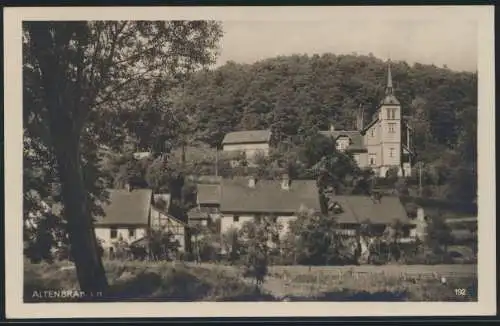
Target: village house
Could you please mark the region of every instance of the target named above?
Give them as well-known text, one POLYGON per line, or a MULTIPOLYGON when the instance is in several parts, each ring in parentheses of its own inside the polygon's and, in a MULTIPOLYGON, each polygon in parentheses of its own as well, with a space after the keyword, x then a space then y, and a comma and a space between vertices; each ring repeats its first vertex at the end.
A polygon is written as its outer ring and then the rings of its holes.
POLYGON ((222 144, 222 148, 223 152, 238 153, 243 153, 251 165, 253 159, 258 155, 262 155, 267 156, 269 153, 271 138, 271 130, 247 130, 245 131, 238 131, 227 133, 223 139, 222 144))
POLYGON ((421 237, 424 231, 423 225, 424 221, 423 209, 420 208, 417 212, 417 218, 413 220, 409 218, 405 209, 400 200, 397 196, 382 196, 380 199, 376 200, 368 196, 346 195, 344 196, 335 196, 333 199, 333 207, 332 211, 338 222, 341 233, 354 236, 361 225, 369 222, 374 233, 380 235, 385 231, 387 227, 393 225, 397 220, 403 228, 402 241, 412 241, 419 237, 421 237))
POLYGON ((205 184, 199 183, 197 187, 196 206, 188 211, 188 223, 192 225, 211 226, 220 216, 220 205, 221 191, 220 180, 216 183, 205 184))
POLYGON ((403 118, 401 104, 394 94, 391 70, 389 64, 387 76, 387 83, 385 91, 385 96, 379 104, 377 110, 368 124, 364 126, 364 111, 361 107, 358 111, 356 119, 356 130, 336 130, 332 124, 329 130, 320 133, 333 139, 336 143, 337 150, 351 152, 358 165, 362 168, 370 168, 374 170, 378 176, 385 177, 390 168, 396 168, 399 176, 411 176, 411 162, 413 154, 411 150, 411 144, 410 140, 411 128, 408 122, 403 118))
POLYGON ((114 243, 119 240, 125 242, 130 245, 135 244, 147 243, 146 238, 149 229, 158 229, 162 228, 167 232, 171 232, 180 245, 179 250, 184 251, 186 242, 185 237, 187 224, 183 222, 168 213, 170 199, 170 195, 166 194, 153 195, 152 190, 148 189, 132 189, 126 186, 126 189, 115 189, 109 190, 109 203, 103 205, 104 216, 97 219, 94 224, 96 235, 106 253, 112 253, 114 249, 114 243))
POLYGON ((318 189, 315 180, 291 180, 284 174, 282 180, 259 180, 254 177, 237 177, 230 179, 221 179, 220 184, 198 184, 198 200, 199 206, 191 212, 190 219, 204 218, 213 221, 220 218, 220 232, 224 233, 233 228, 239 229, 247 221, 252 221, 260 217, 266 216, 274 218, 282 227, 281 235, 287 234, 289 222, 296 217, 297 213, 302 209, 307 209, 320 212, 321 208, 318 189), (207 213, 212 208, 214 213, 207 213), (202 210, 203 214, 196 214, 202 210))

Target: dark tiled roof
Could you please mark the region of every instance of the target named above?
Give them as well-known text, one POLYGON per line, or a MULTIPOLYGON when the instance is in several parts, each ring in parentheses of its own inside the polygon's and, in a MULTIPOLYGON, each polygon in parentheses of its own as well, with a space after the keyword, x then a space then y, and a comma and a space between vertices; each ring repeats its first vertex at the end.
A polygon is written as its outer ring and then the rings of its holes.
POLYGON ((109 204, 103 204, 104 216, 96 219, 95 225, 147 225, 149 222, 149 214, 151 206, 152 190, 148 189, 135 189, 131 191, 123 190, 109 190, 109 204))
POLYGON ((190 181, 200 184, 218 184, 221 182, 222 178, 221 176, 209 175, 195 176, 197 175, 190 175, 186 178, 190 181))
POLYGON ((248 187, 248 179, 244 178, 235 178, 233 179, 224 179, 222 183, 221 200, 221 212, 262 213, 278 213, 291 214, 295 213, 303 207, 320 211, 319 192, 315 180, 292 180, 288 190, 281 189, 281 180, 257 180, 255 188, 248 187))
POLYGON ((188 216, 188 220, 191 221, 191 220, 208 219, 209 217, 209 213, 197 207, 193 207, 195 208, 190 209, 187 214, 188 216))
POLYGON ((365 132, 372 126, 377 122, 379 121, 377 116, 375 115, 374 119, 369 123, 365 126, 363 128, 363 133, 365 132))
POLYGON ((460 218, 449 218, 445 220, 445 222, 450 224, 459 223, 477 223, 477 217, 464 217, 460 218))
POLYGON ((247 131, 239 131, 227 133, 223 139, 222 144, 228 144, 249 143, 265 143, 270 141, 271 134, 271 130, 249 130, 247 131))
POLYGON ((335 196, 333 200, 340 205, 342 212, 337 215, 339 223, 361 223, 368 219, 374 224, 391 224, 397 219, 406 224, 411 224, 404 207, 398 197, 390 196, 382 196, 380 203, 378 202, 374 202, 369 196, 335 196))
POLYGON ((187 223, 178 218, 175 217, 164 210, 158 208, 153 206, 152 208, 153 212, 153 214, 157 214, 159 213, 166 217, 170 220, 180 224, 183 226, 187 226, 187 223))
POLYGON ((320 134, 325 135, 323 136, 331 137, 335 140, 342 136, 349 137, 351 141, 351 142, 350 146, 346 149, 351 150, 362 151, 366 149, 364 145, 364 141, 363 136, 360 131, 333 130, 335 131, 320 131, 320 134))
POLYGON ((205 204, 219 204, 220 202, 220 186, 217 184, 198 184, 197 187, 197 198, 198 204, 202 205, 205 204))

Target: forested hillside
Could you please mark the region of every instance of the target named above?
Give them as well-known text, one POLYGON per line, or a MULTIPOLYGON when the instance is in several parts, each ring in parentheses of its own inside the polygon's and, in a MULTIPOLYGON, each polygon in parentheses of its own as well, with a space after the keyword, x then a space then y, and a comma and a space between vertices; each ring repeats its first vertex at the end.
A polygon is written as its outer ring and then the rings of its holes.
MULTIPOLYGON (((228 63, 215 70, 198 72, 171 96, 175 107, 188 114, 191 122, 192 141, 198 140, 213 146, 219 145, 225 133, 234 130, 272 128, 278 139, 303 142, 305 136, 318 129, 326 130, 332 122, 339 129, 354 129, 356 111, 361 105, 365 110, 365 123, 369 122, 383 95, 387 77, 387 63, 372 56, 322 54, 313 56, 295 55, 272 58, 251 64, 228 63)), ((430 65, 415 64, 411 66, 404 62, 392 62, 391 67, 395 93, 402 105, 403 115, 408 117, 414 130, 412 140, 418 161, 424 162, 424 195, 459 200, 473 200, 476 192, 477 128, 477 73, 458 72, 430 65)))
MULTIPOLYGON (((311 56, 299 55, 272 58, 249 65, 230 62, 216 70, 197 73, 186 84, 183 90, 176 97, 177 104, 195 117, 196 133, 199 139, 213 146, 218 145, 227 131, 273 127, 285 135, 301 134, 312 128, 327 129, 331 122, 338 128, 353 129, 355 113, 359 105, 365 108, 365 124, 369 121, 382 97, 387 77, 387 63, 372 56, 364 56, 324 54, 311 56)), ((455 72, 445 68, 418 64, 411 66, 404 62, 393 62, 391 66, 396 95, 402 104, 403 114, 411 117, 412 124, 415 129, 414 144, 423 161, 433 161, 446 149, 462 150, 472 161, 475 156, 476 121, 477 107, 477 74, 462 72, 455 72)))

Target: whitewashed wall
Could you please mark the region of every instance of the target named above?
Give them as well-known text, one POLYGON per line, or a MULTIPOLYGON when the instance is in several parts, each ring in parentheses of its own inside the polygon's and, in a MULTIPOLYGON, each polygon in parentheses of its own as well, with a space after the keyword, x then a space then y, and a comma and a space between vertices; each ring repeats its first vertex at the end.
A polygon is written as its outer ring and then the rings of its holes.
POLYGON ((96 227, 95 229, 96 237, 104 242, 102 244, 104 249, 108 248, 112 246, 114 241, 117 241, 121 236, 124 241, 130 243, 143 237, 147 234, 146 228, 134 228, 135 232, 133 237, 129 237, 129 228, 117 228, 117 237, 111 240, 111 228, 107 227, 96 227))

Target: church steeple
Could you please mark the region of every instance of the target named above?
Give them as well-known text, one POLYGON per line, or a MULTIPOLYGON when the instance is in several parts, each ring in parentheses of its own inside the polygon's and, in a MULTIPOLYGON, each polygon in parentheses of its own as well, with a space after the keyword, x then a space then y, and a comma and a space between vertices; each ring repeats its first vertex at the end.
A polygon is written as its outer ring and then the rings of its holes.
POLYGON ((389 58, 387 66, 387 82, 385 90, 385 94, 384 98, 381 103, 381 105, 398 105, 400 104, 396 97, 395 97, 392 78, 391 65, 391 61, 389 58))
POLYGON ((389 58, 388 65, 387 81, 386 90, 386 95, 393 95, 393 85, 392 81, 391 64, 390 66, 391 62, 389 58))

